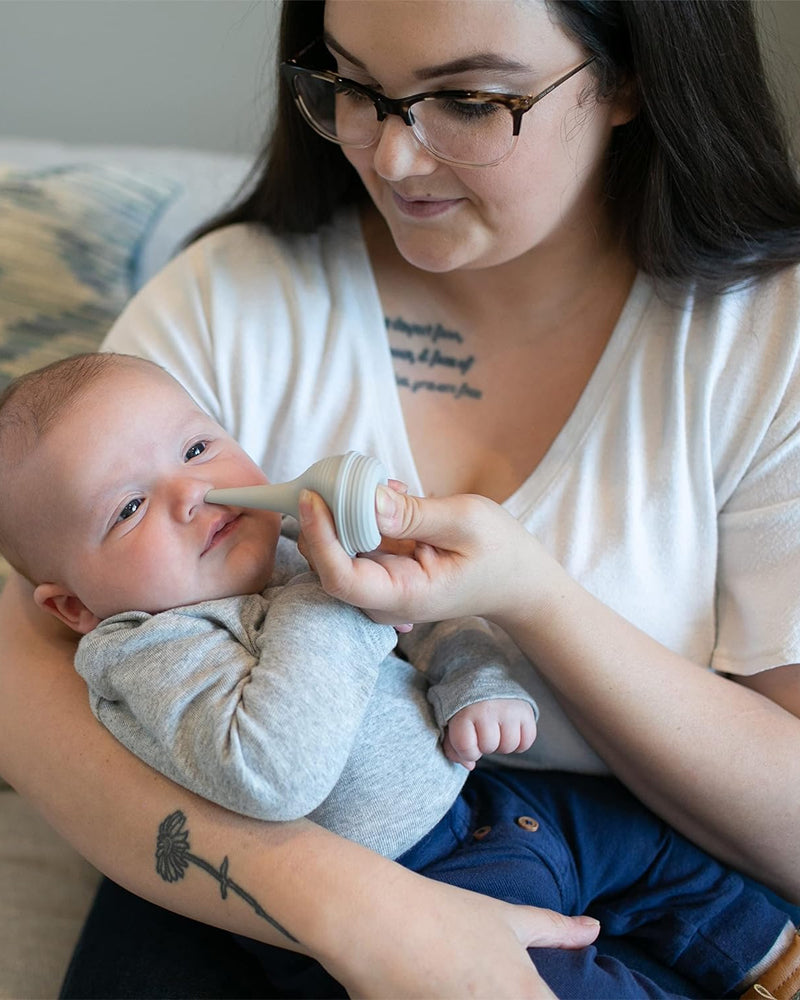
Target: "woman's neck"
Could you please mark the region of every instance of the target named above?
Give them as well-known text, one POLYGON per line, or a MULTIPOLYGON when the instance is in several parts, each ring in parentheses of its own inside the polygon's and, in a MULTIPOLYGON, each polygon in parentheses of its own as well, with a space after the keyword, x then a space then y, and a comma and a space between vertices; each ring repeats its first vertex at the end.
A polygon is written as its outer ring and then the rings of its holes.
POLYGON ((384 225, 370 220, 364 229, 385 316, 389 319, 388 336, 407 433, 423 487, 427 493, 477 492, 503 502, 529 477, 567 421, 607 345, 629 294, 636 270, 626 256, 596 242, 591 248, 545 248, 498 267, 433 274, 412 267, 398 254, 384 225), (411 348, 403 331, 412 324, 422 330, 443 327, 448 338, 435 353, 427 342, 411 348))
POLYGON ((391 283, 415 290, 414 298, 436 302, 453 319, 464 317, 475 331, 496 331, 501 323, 504 339, 521 339, 531 344, 574 327, 594 327, 602 315, 610 333, 632 285, 636 269, 628 254, 609 233, 604 235, 600 226, 573 236, 563 236, 503 264, 481 269, 464 269, 442 273, 424 272, 405 261, 397 251, 387 227, 377 212, 372 211, 364 219, 365 237, 379 283, 388 276, 391 283))

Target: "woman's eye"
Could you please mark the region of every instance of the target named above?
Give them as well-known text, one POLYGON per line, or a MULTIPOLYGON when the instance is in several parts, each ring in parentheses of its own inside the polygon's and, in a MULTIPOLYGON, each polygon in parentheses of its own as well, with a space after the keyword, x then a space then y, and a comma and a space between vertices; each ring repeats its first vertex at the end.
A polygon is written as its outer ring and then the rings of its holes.
POLYGON ((188 462, 202 454, 206 449, 207 443, 202 441, 194 444, 188 449, 183 459, 188 462))
POLYGON ((143 498, 137 498, 128 502, 120 512, 117 518, 117 522, 121 522, 133 516, 139 508, 143 502, 143 498))
POLYGON ((461 101, 448 99, 441 102, 441 110, 452 117, 469 121, 484 120, 505 110, 498 105, 491 102, 461 101))
POLYGON ((337 85, 336 90, 336 96, 353 104, 362 104, 371 105, 373 101, 365 94, 352 88, 342 85, 337 85))

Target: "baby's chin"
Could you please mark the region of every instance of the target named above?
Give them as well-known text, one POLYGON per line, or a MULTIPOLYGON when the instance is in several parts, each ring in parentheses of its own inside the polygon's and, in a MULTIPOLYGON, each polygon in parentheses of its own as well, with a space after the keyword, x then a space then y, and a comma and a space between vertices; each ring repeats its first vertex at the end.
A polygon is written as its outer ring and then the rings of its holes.
POLYGON ((274 572, 274 566, 275 558, 273 553, 270 558, 264 561, 241 581, 240 585, 232 588, 226 596, 233 596, 262 593, 270 585, 274 572))
POLYGON ((267 573, 261 574, 253 580, 251 585, 247 590, 238 592, 240 593, 255 594, 263 592, 271 583, 274 570, 274 563, 272 560, 267 573))
MULTIPOLYGON (((202 593, 195 592, 191 594, 185 593, 172 601, 164 600, 162 605, 141 609, 151 614, 155 614, 181 607, 193 606, 212 600, 218 600, 261 593, 269 586, 274 572, 274 556, 247 573, 239 573, 225 581, 219 581, 217 586, 202 593)), ((138 610, 129 608, 125 610, 138 610)))

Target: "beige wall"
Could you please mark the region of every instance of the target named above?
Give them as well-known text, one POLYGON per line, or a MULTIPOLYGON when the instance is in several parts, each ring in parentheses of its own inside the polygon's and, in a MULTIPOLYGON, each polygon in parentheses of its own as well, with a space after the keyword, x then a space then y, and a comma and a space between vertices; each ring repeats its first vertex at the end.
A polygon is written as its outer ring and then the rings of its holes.
POLYGON ((247 153, 257 150, 273 105, 273 55, 279 11, 279 0, 0 0, 0 134, 78 141, 176 146, 247 153))
POLYGON ((772 74, 781 95, 786 113, 792 127, 798 149, 800 149, 800 0, 755 0, 762 31, 762 42, 772 74))

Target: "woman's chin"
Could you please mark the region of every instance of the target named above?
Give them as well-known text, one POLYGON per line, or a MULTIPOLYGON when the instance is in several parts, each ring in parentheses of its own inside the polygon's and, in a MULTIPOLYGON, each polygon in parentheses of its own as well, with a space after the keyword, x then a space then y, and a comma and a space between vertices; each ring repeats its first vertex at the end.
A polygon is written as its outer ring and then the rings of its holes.
POLYGON ((452 240, 440 241, 433 239, 404 239, 403 234, 393 233, 398 252, 409 264, 421 270, 433 273, 445 273, 482 266, 477 258, 477 254, 471 251, 468 244, 462 243, 454 245, 452 240))

